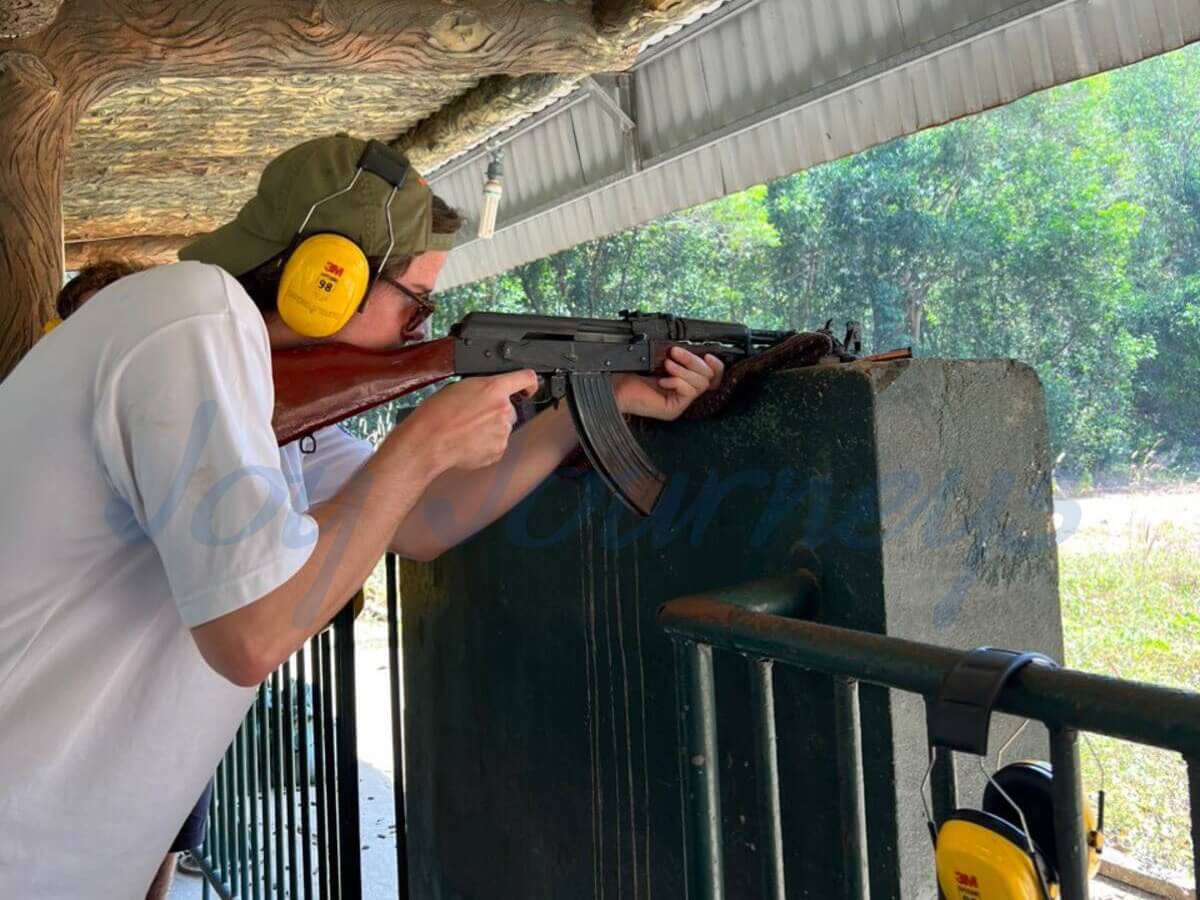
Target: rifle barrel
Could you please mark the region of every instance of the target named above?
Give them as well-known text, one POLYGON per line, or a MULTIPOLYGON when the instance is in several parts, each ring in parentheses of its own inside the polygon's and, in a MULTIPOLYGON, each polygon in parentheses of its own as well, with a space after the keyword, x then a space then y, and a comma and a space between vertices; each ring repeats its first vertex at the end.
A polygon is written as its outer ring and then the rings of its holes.
POLYGON ((797 333, 793 330, 777 330, 751 329, 750 334, 752 343, 757 344, 773 344, 778 342, 791 335, 797 333))

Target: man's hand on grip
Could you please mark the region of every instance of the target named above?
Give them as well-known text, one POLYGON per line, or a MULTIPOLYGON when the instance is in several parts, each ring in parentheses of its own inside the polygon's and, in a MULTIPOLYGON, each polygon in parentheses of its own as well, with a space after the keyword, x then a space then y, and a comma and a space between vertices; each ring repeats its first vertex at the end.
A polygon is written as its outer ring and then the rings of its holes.
POLYGON ((503 456, 516 419, 516 412, 511 399, 515 395, 531 396, 538 390, 537 375, 531 370, 521 370, 493 376, 468 378, 439 390, 412 413, 409 420, 419 433, 427 437, 431 451, 437 454, 444 468, 478 469, 493 464, 503 456))

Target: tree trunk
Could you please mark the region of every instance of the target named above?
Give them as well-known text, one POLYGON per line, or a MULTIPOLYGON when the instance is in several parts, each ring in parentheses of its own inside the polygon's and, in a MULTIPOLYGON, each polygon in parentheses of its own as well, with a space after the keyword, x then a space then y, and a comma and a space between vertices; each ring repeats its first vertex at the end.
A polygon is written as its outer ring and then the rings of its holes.
POLYGON ((631 233, 624 238, 629 245, 622 264, 617 301, 617 310, 626 309, 626 286, 633 259, 640 240, 641 226, 635 226, 631 233))
POLYGON ((0 379, 4 379, 40 334, 42 324, 51 314, 54 298, 63 274, 61 200, 66 147, 80 111, 42 60, 32 53, 11 50, 0 52, 0 134, 6 136, 0 146, 0 286, 0 379))
POLYGON ((543 259, 518 267, 515 271, 522 285, 526 298, 534 314, 545 315, 546 305, 540 282, 545 264, 543 259))

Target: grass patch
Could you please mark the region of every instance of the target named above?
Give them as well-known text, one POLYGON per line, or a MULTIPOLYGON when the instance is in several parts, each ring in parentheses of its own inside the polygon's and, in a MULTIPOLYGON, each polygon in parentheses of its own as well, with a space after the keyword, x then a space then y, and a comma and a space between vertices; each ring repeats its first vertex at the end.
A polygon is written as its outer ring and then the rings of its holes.
MULTIPOLYGON (((1200 691, 1200 542, 1188 532, 1164 524, 1151 529, 1132 527, 1122 550, 1072 549, 1070 540, 1061 549, 1060 572, 1066 663, 1072 667, 1121 678, 1200 691)), ((1183 760, 1174 754, 1100 737, 1091 738, 1107 777, 1106 834, 1111 843, 1161 873, 1180 874, 1191 872, 1191 856, 1187 777, 1183 760)), ((1085 780, 1090 791, 1099 785, 1099 771, 1086 746, 1082 747, 1085 780)))

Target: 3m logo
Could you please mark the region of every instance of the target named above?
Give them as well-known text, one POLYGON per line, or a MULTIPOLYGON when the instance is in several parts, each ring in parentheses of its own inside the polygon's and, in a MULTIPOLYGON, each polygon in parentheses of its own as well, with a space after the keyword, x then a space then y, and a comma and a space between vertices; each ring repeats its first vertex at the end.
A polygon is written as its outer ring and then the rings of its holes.
POLYGON ((976 876, 964 872, 956 871, 955 873, 957 885, 962 888, 978 889, 979 885, 976 876))
POLYGON ((331 261, 327 261, 325 265, 325 272, 330 275, 337 277, 341 277, 344 273, 344 268, 331 261))

